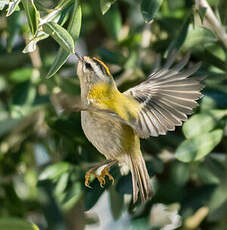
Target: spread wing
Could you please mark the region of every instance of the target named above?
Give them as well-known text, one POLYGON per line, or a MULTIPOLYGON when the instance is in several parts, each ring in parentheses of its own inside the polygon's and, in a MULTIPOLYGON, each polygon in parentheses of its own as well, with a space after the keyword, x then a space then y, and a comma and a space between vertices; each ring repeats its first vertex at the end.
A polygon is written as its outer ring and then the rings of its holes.
POLYGON ((180 126, 187 118, 187 114, 191 114, 193 109, 199 104, 195 101, 203 96, 200 92, 204 87, 200 81, 206 77, 189 77, 199 69, 200 63, 194 65, 183 71, 181 71, 188 62, 190 55, 186 55, 180 62, 171 68, 176 56, 176 52, 168 58, 166 63, 161 69, 150 74, 147 80, 132 88, 131 88, 123 93, 133 96, 141 105, 141 109, 139 112, 139 117, 137 131, 141 137, 145 138, 152 136, 164 135, 167 131, 174 130, 176 126, 180 126))

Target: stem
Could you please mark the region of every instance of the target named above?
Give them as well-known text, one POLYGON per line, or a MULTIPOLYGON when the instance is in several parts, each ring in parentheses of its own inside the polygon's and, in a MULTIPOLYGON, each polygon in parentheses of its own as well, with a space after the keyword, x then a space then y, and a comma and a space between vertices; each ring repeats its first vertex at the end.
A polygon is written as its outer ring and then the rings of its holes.
POLYGON ((223 28, 220 22, 214 13, 210 6, 206 0, 195 0, 196 5, 197 7, 200 6, 206 8, 205 18, 207 21, 207 22, 216 34, 217 38, 221 41, 222 41, 225 47, 227 48, 227 34, 223 28))
MULTIPOLYGON (((29 52, 29 54, 32 64, 35 69, 39 69, 41 67, 42 63, 40 56, 39 50, 37 45, 37 47, 36 50, 32 52, 29 52)), ((24 35, 25 39, 27 45, 29 42, 29 40, 26 35, 25 37, 24 35)))

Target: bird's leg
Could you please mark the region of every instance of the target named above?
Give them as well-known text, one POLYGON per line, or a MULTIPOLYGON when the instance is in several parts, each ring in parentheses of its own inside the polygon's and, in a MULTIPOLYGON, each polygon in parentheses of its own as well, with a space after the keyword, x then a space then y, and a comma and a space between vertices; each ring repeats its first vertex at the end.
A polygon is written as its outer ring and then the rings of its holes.
POLYGON ((105 183, 105 176, 108 176, 109 180, 111 180, 113 184, 114 183, 114 179, 110 173, 109 172, 110 168, 115 164, 118 162, 115 160, 107 160, 102 162, 95 167, 92 168, 86 172, 85 177, 85 186, 86 186, 90 188, 92 187, 89 184, 90 176, 93 175, 97 178, 99 182, 101 187, 104 187, 105 183), (98 170, 102 169, 101 170, 101 171, 98 170))

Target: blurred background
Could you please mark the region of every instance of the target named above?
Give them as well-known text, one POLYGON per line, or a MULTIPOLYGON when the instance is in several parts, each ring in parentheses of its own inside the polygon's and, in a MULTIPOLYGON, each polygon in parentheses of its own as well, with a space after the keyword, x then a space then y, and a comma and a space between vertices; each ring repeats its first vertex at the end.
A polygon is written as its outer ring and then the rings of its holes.
POLYGON ((223 0, 174 0, 99 0, 86 1, 68 0, 55 1, 51 0, 0 0, 0 230, 37 229, 44 230, 95 230, 99 229, 146 230, 154 229, 169 230, 175 229, 192 230, 202 229, 211 230, 226 230, 227 222, 227 62, 227 1, 223 0), (87 140, 81 128, 80 113, 71 112, 70 107, 80 95, 80 87, 76 72, 76 57, 64 48, 61 39, 55 38, 59 33, 74 40, 76 51, 82 55, 97 56, 108 65, 121 91, 125 90, 146 78, 151 71, 162 66, 171 51, 178 49, 177 62, 190 51, 191 55, 189 65, 201 61, 202 65, 196 76, 207 75, 203 92, 204 96, 199 102, 199 106, 182 127, 177 127, 175 131, 163 136, 141 140, 141 146, 149 171, 154 192, 153 199, 145 204, 132 205, 131 174, 122 176, 117 166, 110 169, 115 178, 114 186, 109 182, 101 189, 96 179, 91 182, 92 189, 84 187, 84 176, 86 171, 104 158, 87 140), (54 32, 48 24, 53 22, 59 25, 54 32))

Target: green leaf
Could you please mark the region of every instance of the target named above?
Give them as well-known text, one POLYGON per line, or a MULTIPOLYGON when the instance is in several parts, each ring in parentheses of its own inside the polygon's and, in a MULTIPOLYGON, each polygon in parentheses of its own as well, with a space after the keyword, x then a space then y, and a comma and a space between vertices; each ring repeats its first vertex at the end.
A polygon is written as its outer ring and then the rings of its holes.
POLYGON ((16 38, 19 34, 21 25, 20 20, 20 18, 21 12, 18 11, 14 13, 14 14, 7 18, 8 33, 7 42, 7 51, 10 52, 11 52, 12 48, 15 43, 16 38))
POLYGON ((207 8, 203 7, 204 6, 199 5, 199 7, 197 11, 200 17, 202 24, 206 13, 207 8))
POLYGON ((11 116, 14 118, 23 118, 31 112, 33 108, 33 103, 37 94, 36 88, 34 84, 30 81, 26 81, 17 85, 17 86, 13 92, 12 98, 11 102, 10 107, 11 116))
POLYGON ((200 180, 201 181, 206 184, 218 184, 220 183, 220 179, 210 170, 209 169, 205 164, 200 164, 197 170, 198 176, 200 180))
MULTIPOLYGON (((81 5, 79 4, 79 0, 77 0, 75 3, 72 15, 67 30, 74 40, 74 43, 76 43, 79 37, 81 26, 82 16, 81 5)), ((53 76, 61 67, 66 61, 70 53, 62 48, 60 48, 56 57, 47 75, 47 78, 49 78, 53 76)))
POLYGON ((119 219, 119 218, 121 215, 123 208, 124 204, 123 200, 123 196, 116 192, 115 188, 112 186, 111 186, 109 194, 110 196, 110 203, 112 214, 112 215, 114 219, 115 220, 119 219))
POLYGON ((12 71, 11 72, 9 76, 9 79, 14 82, 22 82, 26 81, 30 79, 32 75, 33 69, 28 67, 24 67, 26 68, 23 68, 12 71))
POLYGON ((60 0, 58 4, 55 8, 55 10, 60 10, 64 8, 68 5, 74 1, 72 0, 61 0, 61 2, 60 0))
POLYGON ((64 191, 68 183, 69 175, 69 173, 63 173, 60 177, 55 188, 55 193, 58 194, 62 194, 64 191))
POLYGON ((190 26, 189 25, 187 36, 183 45, 183 47, 186 51, 187 50, 191 48, 202 51, 207 47, 211 46, 215 41, 216 43, 217 39, 214 33, 210 30, 206 28, 195 25, 194 27, 191 23, 190 26))
POLYGON ((57 178, 70 169, 70 164, 66 162, 58 162, 60 163, 55 163, 55 164, 48 167, 40 174, 39 179, 40 180, 54 179, 57 178))
POLYGON ((183 186, 186 184, 190 177, 190 172, 189 165, 177 161, 175 162, 174 162, 171 168, 171 172, 170 177, 172 180, 173 181, 174 185, 183 186))
POLYGON ((197 114, 192 116, 184 123, 183 128, 183 132, 186 138, 191 138, 208 132, 215 128, 218 124, 219 120, 223 118, 223 117, 227 115, 227 110, 211 110, 211 111, 204 113, 197 114))
POLYGON ((106 30, 113 38, 118 40, 119 38, 120 32, 122 25, 122 21, 120 13, 118 8, 115 3, 115 5, 113 5, 109 11, 102 17, 102 21, 104 26, 106 30))
POLYGON ((61 26, 56 23, 52 22, 47 22, 49 23, 46 23, 42 26, 45 33, 49 34, 51 36, 57 41, 60 46, 64 48, 64 49, 70 53, 74 53, 74 42, 71 36, 67 31, 66 29, 65 29, 61 26))
POLYGON ((68 186, 65 192, 65 196, 62 202, 63 202, 63 206, 64 210, 68 210, 72 208, 77 202, 80 198, 82 194, 82 191, 80 182, 74 182, 68 189, 68 186))
POLYGON ((40 40, 46 39, 49 35, 45 33, 40 29, 42 25, 48 22, 50 22, 52 21, 62 25, 66 22, 69 16, 71 10, 72 4, 71 4, 73 0, 63 0, 59 2, 59 3, 53 11, 50 11, 50 13, 41 18, 40 17, 40 22, 38 31, 37 32, 34 36, 28 43, 24 49, 23 52, 24 53, 32 52, 36 50, 37 44, 40 40))
POLYGON ((51 10, 48 14, 41 18, 40 19, 40 25, 42 25, 48 22, 54 22, 60 25, 63 25, 65 21, 66 18, 67 20, 67 17, 71 10, 73 0, 63 0, 59 2, 59 3, 53 11, 51 10), (62 20, 63 19, 65 20, 62 20))
POLYGON ((26 15, 28 22, 30 30, 33 36, 35 35, 38 29, 38 28, 40 17, 39 11, 37 10, 34 4, 33 0, 22 0, 22 4, 23 4, 26 15))
POLYGON ((39 230, 39 229, 35 224, 28 222, 25 220, 19 218, 9 217, 3 217, 1 218, 0 219, 0 229, 3 230, 39 230))
POLYGON ((168 4, 168 8, 170 12, 177 11, 177 9, 182 8, 183 8, 185 3, 183 2, 185 1, 179 0, 173 0, 175 1, 171 0, 167 0, 168 4))
POLYGON ((223 134, 223 130, 219 129, 199 136, 197 136, 186 140, 177 148, 176 153, 176 155, 175 155, 177 159, 183 162, 189 162, 198 160, 202 158, 212 151, 220 142, 222 138, 223 134))
POLYGON ((115 64, 122 65, 124 61, 124 57, 119 53, 118 52, 114 52, 104 48, 100 48, 99 50, 98 48, 98 53, 102 58, 103 61, 109 63, 115 64))
POLYGON ((117 4, 112 5, 112 6, 105 15, 102 15, 98 6, 98 0, 92 0, 91 3, 97 16, 102 23, 103 26, 108 34, 113 38, 117 40, 119 39, 120 32, 122 25, 122 20, 120 12, 118 8, 117 4))
POLYGON ((166 54, 165 52, 165 56, 167 56, 171 55, 172 51, 175 50, 179 50, 184 43, 188 33, 188 30, 191 19, 190 15, 184 22, 182 26, 178 32, 175 38, 176 39, 173 39, 168 48, 166 54))
POLYGON ((116 0, 100 0, 100 5, 101 11, 103 15, 109 10, 111 6, 116 0))
POLYGON ((10 2, 9 3, 6 16, 8 17, 9 16, 15 11, 17 7, 21 0, 14 0, 10 2))
POLYGON ((10 1, 8 0, 0 0, 0 10, 3 10, 5 6, 9 4, 10 1))
POLYGON ((26 46, 22 52, 25 53, 31 52, 35 51, 37 46, 37 42, 46 38, 50 36, 42 31, 38 31, 34 38, 31 40, 29 42, 26 46))
POLYGON ((142 0, 141 7, 142 14, 144 19, 146 23, 149 23, 154 19, 155 15, 158 11, 163 1, 164 0, 142 0))

